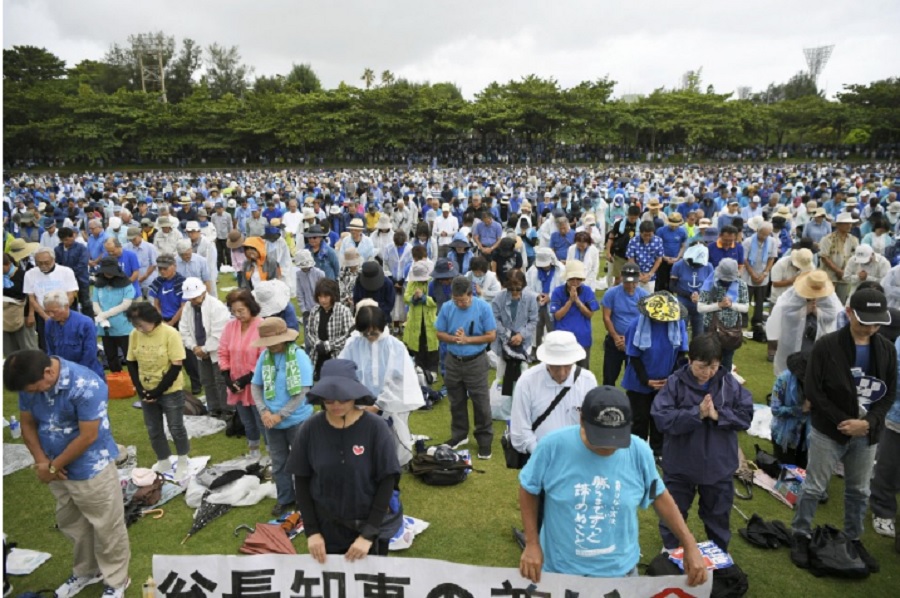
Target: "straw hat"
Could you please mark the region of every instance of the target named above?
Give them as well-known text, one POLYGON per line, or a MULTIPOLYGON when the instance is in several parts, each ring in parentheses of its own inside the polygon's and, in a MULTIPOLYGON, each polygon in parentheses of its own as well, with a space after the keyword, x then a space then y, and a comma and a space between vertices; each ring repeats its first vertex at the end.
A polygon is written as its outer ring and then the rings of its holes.
POLYGON ((230 249, 236 249, 242 247, 245 241, 244 235, 238 230, 233 230, 228 233, 226 243, 226 247, 230 249))
POLYGON ((20 238, 16 238, 9 242, 6 252, 14 259, 18 262, 25 258, 34 254, 40 246, 40 243, 29 243, 20 238))
POLYGON ((796 250, 792 250, 790 256, 791 264, 802 272, 806 272, 810 271, 814 268, 812 251, 806 248, 801 248, 796 250))
POLYGON ((798 295, 806 299, 815 299, 827 297, 834 293, 834 285, 824 270, 813 270, 808 272, 800 274, 793 283, 793 287, 798 295))
POLYGON ((582 280, 586 278, 585 268, 583 262, 576 260, 568 260, 566 264, 565 273, 565 280, 567 281, 573 278, 582 279, 582 280))
POLYGON ((299 333, 295 330, 288 328, 284 320, 278 317, 270 317, 264 319, 258 328, 259 338, 252 343, 253 347, 269 347, 276 344, 295 341, 299 333))
POLYGON ((346 249, 344 253, 344 265, 347 267, 351 267, 358 266, 362 264, 362 259, 356 247, 351 247, 346 249))

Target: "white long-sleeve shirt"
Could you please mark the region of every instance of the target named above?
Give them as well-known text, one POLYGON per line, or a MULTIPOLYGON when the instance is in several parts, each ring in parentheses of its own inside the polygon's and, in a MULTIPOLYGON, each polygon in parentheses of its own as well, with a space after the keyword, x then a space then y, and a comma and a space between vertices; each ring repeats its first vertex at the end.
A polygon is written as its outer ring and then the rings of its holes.
POLYGON ((582 369, 576 382, 573 378, 578 367, 572 367, 570 374, 563 384, 559 384, 551 377, 545 364, 540 363, 522 373, 515 386, 513 394, 510 428, 510 437, 513 445, 518 451, 532 454, 538 441, 551 431, 567 426, 580 424, 580 408, 587 392, 597 387, 596 377, 589 369, 582 369), (532 431, 533 422, 541 416, 564 387, 571 387, 566 395, 536 430, 532 431))

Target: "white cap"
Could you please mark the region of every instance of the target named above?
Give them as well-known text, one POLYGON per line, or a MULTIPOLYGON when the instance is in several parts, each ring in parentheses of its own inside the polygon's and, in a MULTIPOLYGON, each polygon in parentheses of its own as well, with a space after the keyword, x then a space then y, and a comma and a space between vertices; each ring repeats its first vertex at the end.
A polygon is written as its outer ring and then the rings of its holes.
POLYGON ((205 285, 199 278, 193 277, 187 277, 182 284, 182 295, 184 299, 189 300, 200 296, 208 290, 205 285))
POLYGON ((194 221, 188 221, 185 226, 185 231, 187 232, 198 231, 202 230, 198 222, 194 221))

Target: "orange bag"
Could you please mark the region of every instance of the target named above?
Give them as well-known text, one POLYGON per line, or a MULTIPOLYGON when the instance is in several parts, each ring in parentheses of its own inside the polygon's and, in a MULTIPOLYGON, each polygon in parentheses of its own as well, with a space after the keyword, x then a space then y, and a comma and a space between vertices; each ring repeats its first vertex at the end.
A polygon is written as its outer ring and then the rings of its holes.
POLYGON ((133 398, 136 394, 136 390, 131 380, 130 376, 126 371, 116 373, 112 372, 107 373, 106 377, 108 386, 110 400, 133 398))

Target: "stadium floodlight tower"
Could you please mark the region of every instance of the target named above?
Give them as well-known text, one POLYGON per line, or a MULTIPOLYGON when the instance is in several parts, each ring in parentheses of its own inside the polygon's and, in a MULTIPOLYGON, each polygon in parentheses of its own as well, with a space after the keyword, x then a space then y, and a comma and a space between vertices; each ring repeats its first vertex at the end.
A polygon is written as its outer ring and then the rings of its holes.
POLYGON ((817 83, 818 78, 831 56, 835 45, 830 45, 811 48, 806 48, 803 50, 809 69, 809 73, 814 83, 817 83))
POLYGON ((138 34, 133 41, 133 50, 138 61, 141 77, 142 92, 147 93, 147 85, 155 85, 159 87, 161 94, 160 99, 163 103, 167 102, 165 86, 165 69, 163 57, 166 47, 152 35, 138 34))

